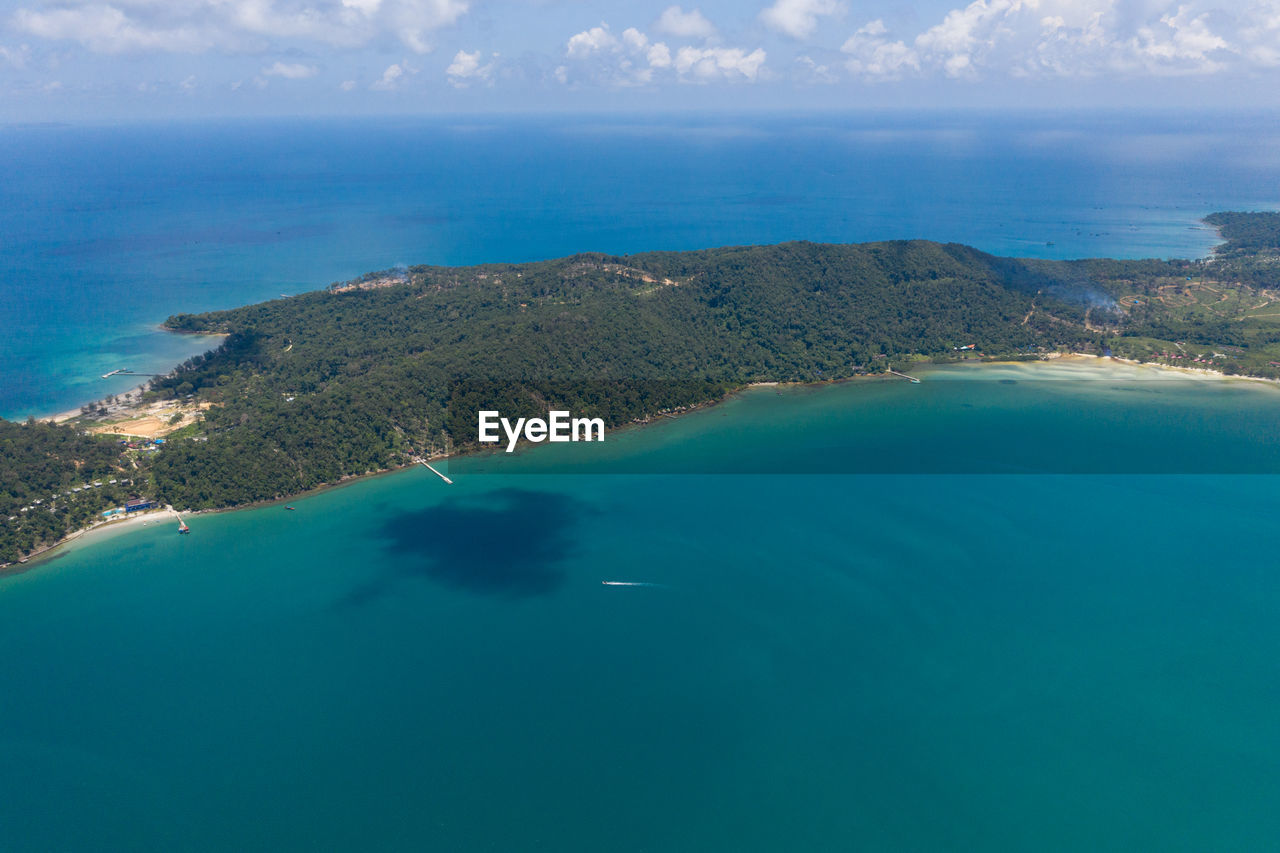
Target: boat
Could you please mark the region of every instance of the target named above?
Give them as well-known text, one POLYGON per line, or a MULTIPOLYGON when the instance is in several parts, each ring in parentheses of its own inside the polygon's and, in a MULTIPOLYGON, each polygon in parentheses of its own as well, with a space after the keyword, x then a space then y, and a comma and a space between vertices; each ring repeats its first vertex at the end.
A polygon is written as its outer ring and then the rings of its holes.
POLYGON ((295 510, 295 507, 291 505, 286 505, 284 509, 292 511, 295 510))
POLYGON ((189 528, 178 514, 179 526, 178 530, 179 534, 189 534, 189 528))

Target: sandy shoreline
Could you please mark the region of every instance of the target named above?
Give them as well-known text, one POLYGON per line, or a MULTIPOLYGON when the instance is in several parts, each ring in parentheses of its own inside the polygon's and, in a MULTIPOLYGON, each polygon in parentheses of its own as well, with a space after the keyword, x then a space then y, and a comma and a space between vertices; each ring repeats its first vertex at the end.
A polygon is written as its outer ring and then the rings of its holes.
MULTIPOLYGON (((417 461, 405 465, 346 477, 336 482, 322 484, 307 491, 286 497, 260 501, 229 507, 177 511, 171 507, 150 510, 109 521, 98 522, 76 531, 64 538, 28 556, 24 562, 15 562, 0 570, 0 579, 8 575, 22 573, 70 552, 71 546, 87 544, 111 534, 143 526, 150 522, 163 523, 170 520, 176 520, 179 514, 185 519, 258 509, 303 499, 348 486, 367 479, 390 475, 419 467, 417 461)), ((437 462, 448 457, 428 457, 428 460, 437 462)))
POLYGON ((1230 374, 1206 368, 1195 368, 1141 361, 1115 356, 1103 356, 1085 353, 1072 353, 1038 362, 986 362, 986 364, 1030 364, 1034 363, 1049 364, 1059 363, 1078 364, 1094 364, 1101 368, 1107 365, 1100 363, 1106 361, 1133 368, 1178 374, 1191 378, 1215 380, 1241 380, 1272 385, 1280 384, 1280 380, 1264 377, 1239 374, 1230 374))
POLYGON ((141 527, 153 522, 157 524, 176 519, 178 513, 170 507, 166 507, 138 512, 114 519, 99 521, 73 532, 59 541, 33 553, 21 561, 13 563, 0 569, 0 577, 22 573, 70 551, 63 547, 79 542, 99 539, 108 533, 120 532, 141 527))
MULTIPOLYGON (((84 406, 93 406, 103 403, 105 396, 88 401, 77 408, 35 416, 35 420, 42 422, 62 423, 80 416, 84 406)), ((177 368, 176 366, 164 374, 154 374, 140 384, 110 395, 118 399, 130 399, 136 404, 147 389, 152 378, 171 375, 177 368)), ((162 324, 150 328, 170 335, 213 338, 225 341, 226 333, 190 332, 165 328, 162 324)))
MULTIPOLYGON (((93 406, 104 402, 105 397, 88 402, 77 408, 42 416, 36 418, 36 421, 56 423, 62 423, 80 417, 83 413, 84 406, 93 406)), ((114 395, 118 399, 128 400, 130 408, 139 404, 142 394, 147 390, 150 379, 136 386, 114 395)))

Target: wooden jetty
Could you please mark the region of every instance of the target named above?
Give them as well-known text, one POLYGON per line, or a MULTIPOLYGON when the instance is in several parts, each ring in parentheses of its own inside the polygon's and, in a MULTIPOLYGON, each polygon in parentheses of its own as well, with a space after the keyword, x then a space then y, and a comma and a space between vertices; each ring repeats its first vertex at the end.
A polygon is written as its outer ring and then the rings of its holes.
POLYGON ((886 365, 886 372, 893 375, 909 380, 912 383, 917 384, 921 383, 919 379, 897 371, 893 370, 886 365))
POLYGON ((127 368, 121 368, 109 372, 101 376, 102 379, 106 379, 116 375, 143 376, 154 376, 159 374, 149 373, 139 373, 127 368))
POLYGON ((453 481, 448 477, 432 466, 423 459, 418 459, 419 462, 429 470, 438 476, 447 484, 453 485, 453 481))

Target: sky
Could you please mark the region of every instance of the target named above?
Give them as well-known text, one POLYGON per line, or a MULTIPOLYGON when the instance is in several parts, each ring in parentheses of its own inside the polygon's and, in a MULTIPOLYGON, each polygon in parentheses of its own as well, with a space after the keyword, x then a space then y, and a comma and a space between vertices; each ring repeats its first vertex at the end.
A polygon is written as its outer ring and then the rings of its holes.
POLYGON ((717 0, 681 5, 641 0, 0 0, 0 121, 280 115, 452 114, 485 112, 839 110, 866 108, 1101 109, 1273 108, 1280 105, 1280 0, 735 0, 717 0))

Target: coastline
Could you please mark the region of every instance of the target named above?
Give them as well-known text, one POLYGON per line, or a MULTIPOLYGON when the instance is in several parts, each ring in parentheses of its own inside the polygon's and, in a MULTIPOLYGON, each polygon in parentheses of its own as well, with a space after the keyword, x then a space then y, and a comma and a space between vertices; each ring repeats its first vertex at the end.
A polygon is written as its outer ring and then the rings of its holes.
MULTIPOLYGON (((76 408, 34 415, 34 419, 39 422, 64 423, 82 416, 84 407, 104 404, 106 396, 85 401, 76 408)), ((137 385, 126 389, 118 393, 109 394, 119 400, 131 400, 130 406, 138 404, 140 396, 147 391, 152 377, 172 375, 176 366, 161 374, 151 374, 149 378, 137 385)), ((153 327, 154 331, 162 332, 170 335, 218 338, 224 340, 228 335, 224 333, 212 332, 190 332, 168 328, 162 324, 153 327)))
MULTIPOLYGON (((63 423, 76 419, 84 414, 83 409, 88 406, 105 403, 105 397, 86 402, 77 408, 36 417, 36 422, 63 423)), ((141 395, 147 390, 150 380, 149 380, 118 394, 114 397, 128 401, 126 407, 131 408, 139 404, 141 395)))
MULTIPOLYGON (((95 523, 77 530, 57 541, 0 570, 0 579, 10 575, 23 573, 68 553, 71 546, 95 541, 105 533, 143 526, 132 523, 163 515, 177 515, 177 511, 170 507, 123 519, 95 523)), ((683 415, 711 408, 750 389, 772 387, 819 387, 861 381, 901 381, 883 374, 867 374, 840 379, 811 383, 768 381, 747 383, 729 390, 719 400, 710 400, 649 418, 620 425, 616 430, 641 428, 683 415)), ((264 508, 291 500, 298 500, 350 485, 366 479, 399 473, 419 466, 415 461, 395 467, 346 476, 335 482, 322 484, 304 492, 264 501, 256 501, 234 506, 184 511, 189 518, 264 508)), ((424 457, 427 461, 440 461, 455 457, 471 456, 491 452, 482 447, 450 455, 440 454, 424 457)), ((39 419, 59 423, 71 420, 82 414, 78 408, 61 420, 55 420, 55 416, 39 419)), ((138 389, 145 389, 145 383, 138 389)))
MULTIPOLYGON (((1207 368, 1194 368, 1143 361, 1116 356, 1105 356, 1086 353, 1073 353, 1053 359, 1046 359, 1051 362, 1068 359, 1073 362, 1104 359, 1131 366, 1189 375, 1204 379, 1239 380, 1275 385, 1280 384, 1280 380, 1266 377, 1243 374, 1231 374, 1207 368)), ((998 362, 1012 364, 1017 362, 998 362)))
POLYGON ((65 547, 85 539, 101 539, 105 534, 125 531, 165 519, 177 517, 178 513, 171 507, 166 507, 143 511, 121 518, 98 521, 72 532, 62 539, 38 550, 21 560, 0 568, 0 578, 23 573, 69 552, 65 547))
MULTIPOLYGON (((1109 356, 1075 352, 1054 354, 1030 361, 991 359, 948 364, 916 363, 909 368, 926 374, 937 368, 981 369, 985 367, 1015 366, 1033 369, 1063 364, 1103 370, 1112 365, 1130 368, 1146 368, 1165 373, 1187 375, 1206 381, 1238 379, 1264 383, 1271 386, 1280 385, 1280 381, 1266 378, 1227 374, 1209 369, 1176 367, 1109 356)), ((177 516, 178 512, 170 506, 122 519, 95 523, 80 529, 28 556, 24 562, 16 562, 0 571, 0 578, 25 572, 69 552, 71 546, 97 541, 106 534, 131 530, 150 522, 177 516)), ((627 430, 649 426, 685 414, 706 410, 753 389, 810 387, 819 388, 857 382, 906 381, 882 374, 867 374, 840 379, 817 382, 790 382, 766 381, 747 383, 730 390, 722 398, 683 408, 675 415, 659 415, 649 419, 620 425, 616 430, 627 430)), ((418 467, 417 461, 398 466, 344 477, 336 482, 322 484, 306 491, 273 499, 226 507, 183 511, 188 518, 266 508, 294 500, 300 500, 375 477, 388 476, 418 467)), ((426 458, 431 461, 465 457, 490 452, 486 449, 476 448, 447 456, 440 454, 426 458)))
MULTIPOLYGON (((70 546, 88 544, 101 538, 106 534, 142 526, 149 521, 158 521, 163 517, 177 517, 180 513, 169 505, 120 519, 95 523, 75 531, 19 561, 0 569, 0 580, 9 575, 20 574, 70 552, 70 546)), ((418 463, 412 462, 401 466, 347 476, 335 482, 322 484, 306 491, 270 500, 252 502, 234 506, 182 511, 183 517, 192 518, 264 508, 306 498, 345 487, 366 479, 391 475, 417 467, 418 463)), ((439 461, 446 456, 425 457, 431 461, 439 461)))

